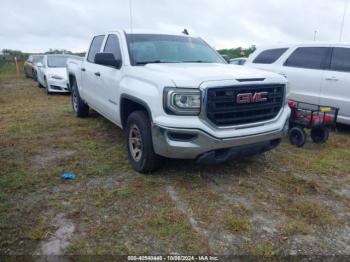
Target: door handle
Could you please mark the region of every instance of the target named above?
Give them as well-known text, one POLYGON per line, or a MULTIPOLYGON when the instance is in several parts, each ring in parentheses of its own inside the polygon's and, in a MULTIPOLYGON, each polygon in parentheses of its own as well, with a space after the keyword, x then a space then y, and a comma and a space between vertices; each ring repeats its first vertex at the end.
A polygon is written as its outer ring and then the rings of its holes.
POLYGON ((101 76, 100 72, 95 72, 94 74, 99 77, 101 76))
POLYGON ((340 80, 336 77, 335 76, 331 77, 325 79, 328 81, 338 81, 340 80))
POLYGON ((81 71, 85 72, 87 70, 85 68, 81 68, 81 71))

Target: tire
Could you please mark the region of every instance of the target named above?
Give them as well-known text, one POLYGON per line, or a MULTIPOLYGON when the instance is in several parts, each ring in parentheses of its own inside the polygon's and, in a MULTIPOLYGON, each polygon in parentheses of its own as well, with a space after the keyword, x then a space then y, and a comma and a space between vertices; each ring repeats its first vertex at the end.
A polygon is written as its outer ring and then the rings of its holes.
POLYGON ((133 168, 138 172, 144 174, 150 173, 156 170, 158 166, 159 162, 159 156, 155 154, 153 146, 151 128, 151 122, 147 114, 143 111, 135 111, 129 115, 127 122, 126 130, 125 134, 129 160, 133 168))
POLYGON ((47 95, 51 95, 53 93, 49 91, 49 86, 46 79, 45 80, 45 86, 44 87, 46 91, 47 95))
POLYGON ((289 140, 291 144, 296 146, 299 147, 303 147, 306 141, 306 136, 305 132, 302 128, 298 127, 293 127, 289 132, 289 140))
POLYGON ((33 70, 32 75, 32 79, 35 81, 37 81, 37 74, 35 70, 33 70))
POLYGON ((311 137, 314 143, 319 144, 325 143, 328 140, 329 136, 329 129, 326 127, 313 127, 311 131, 311 137))
POLYGON ((76 84, 74 81, 71 92, 72 104, 73 111, 76 117, 83 118, 84 118, 88 117, 89 113, 89 107, 81 98, 76 84))
POLYGON ((39 80, 37 82, 39 88, 43 88, 43 87, 39 80))

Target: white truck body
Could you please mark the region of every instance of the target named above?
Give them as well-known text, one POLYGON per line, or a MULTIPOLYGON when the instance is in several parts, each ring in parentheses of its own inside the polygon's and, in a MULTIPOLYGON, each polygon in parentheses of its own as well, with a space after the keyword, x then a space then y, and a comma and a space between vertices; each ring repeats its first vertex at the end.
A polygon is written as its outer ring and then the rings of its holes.
MULTIPOLYGON (((67 72, 69 81, 72 88, 76 88, 82 101, 121 128, 125 128, 130 114, 134 106, 145 110, 151 122, 152 134, 152 142, 155 154, 171 158, 196 159, 200 162, 222 162, 240 154, 240 148, 242 153, 259 144, 261 148, 256 151, 266 151, 277 145, 280 139, 287 133, 290 110, 286 102, 287 90, 287 82, 285 78, 277 74, 250 68, 227 64, 217 53, 221 60, 216 63, 194 62, 163 62, 157 61, 140 65, 132 64, 128 37, 138 36, 135 32, 131 35, 121 31, 114 31, 100 35, 103 40, 99 39, 102 43, 96 53, 104 53, 107 38, 112 35, 119 40, 121 64, 120 68, 98 64, 89 59, 90 50, 83 61, 67 60, 67 72), (226 100, 233 106, 239 95, 244 98, 246 94, 250 94, 253 101, 249 106, 248 120, 258 116, 262 111, 255 111, 261 107, 269 113, 269 103, 279 104, 267 118, 262 116, 262 120, 252 121, 245 121, 237 124, 233 118, 223 118, 214 112, 210 120, 208 116, 209 112, 208 104, 217 102, 210 101, 213 92, 220 92, 223 88, 226 100), (185 112, 179 114, 172 112, 165 104, 172 92, 198 93, 200 98, 200 106, 198 113, 193 114, 185 112), (262 95, 267 89, 272 93, 266 92, 266 106, 264 99, 254 104, 253 98, 259 95, 258 91, 263 90, 262 95), (243 94, 237 94, 234 90, 246 90, 243 94), (278 88, 280 96, 278 102, 276 93, 278 88), (213 123, 217 121, 227 121, 222 124, 213 123), (227 150, 220 155, 217 150, 227 150), (125 105, 132 102, 132 106, 125 105)), ((193 37, 180 35, 181 41, 203 41, 193 37)), ((242 104, 242 111, 248 105, 242 104)))

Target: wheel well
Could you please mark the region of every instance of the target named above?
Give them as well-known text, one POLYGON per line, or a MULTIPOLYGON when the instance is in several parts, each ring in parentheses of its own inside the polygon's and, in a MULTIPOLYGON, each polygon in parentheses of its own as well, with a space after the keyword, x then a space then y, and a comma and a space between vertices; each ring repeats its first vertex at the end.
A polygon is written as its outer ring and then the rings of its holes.
POLYGON ((75 80, 75 76, 73 74, 69 74, 69 85, 71 86, 75 80))
POLYGON ((135 101, 136 99, 129 98, 125 98, 125 97, 121 99, 120 108, 120 115, 122 126, 124 129, 126 126, 128 117, 132 112, 137 111, 144 111, 148 116, 151 120, 151 114, 149 109, 147 105, 143 102, 139 101, 135 101))

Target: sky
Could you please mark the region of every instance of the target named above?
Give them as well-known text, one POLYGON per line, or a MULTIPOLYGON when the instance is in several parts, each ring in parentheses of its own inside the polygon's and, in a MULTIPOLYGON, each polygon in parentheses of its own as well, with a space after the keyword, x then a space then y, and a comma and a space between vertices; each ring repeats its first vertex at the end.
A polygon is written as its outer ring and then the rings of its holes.
MULTIPOLYGON (((317 33, 316 41, 339 41, 340 30, 346 0, 31 0, 0 0, 0 50, 5 48, 19 50, 27 52, 43 52, 49 49, 64 49, 76 52, 85 52, 93 35, 98 33, 120 29, 130 29, 130 1, 132 8, 132 23, 133 29, 142 29, 156 32, 179 33, 186 27, 191 35, 200 36, 217 49, 256 45, 265 45, 296 42, 309 42, 314 40, 315 29, 317 33)), ((350 42, 350 0, 345 20, 343 38, 343 42, 350 42)))

